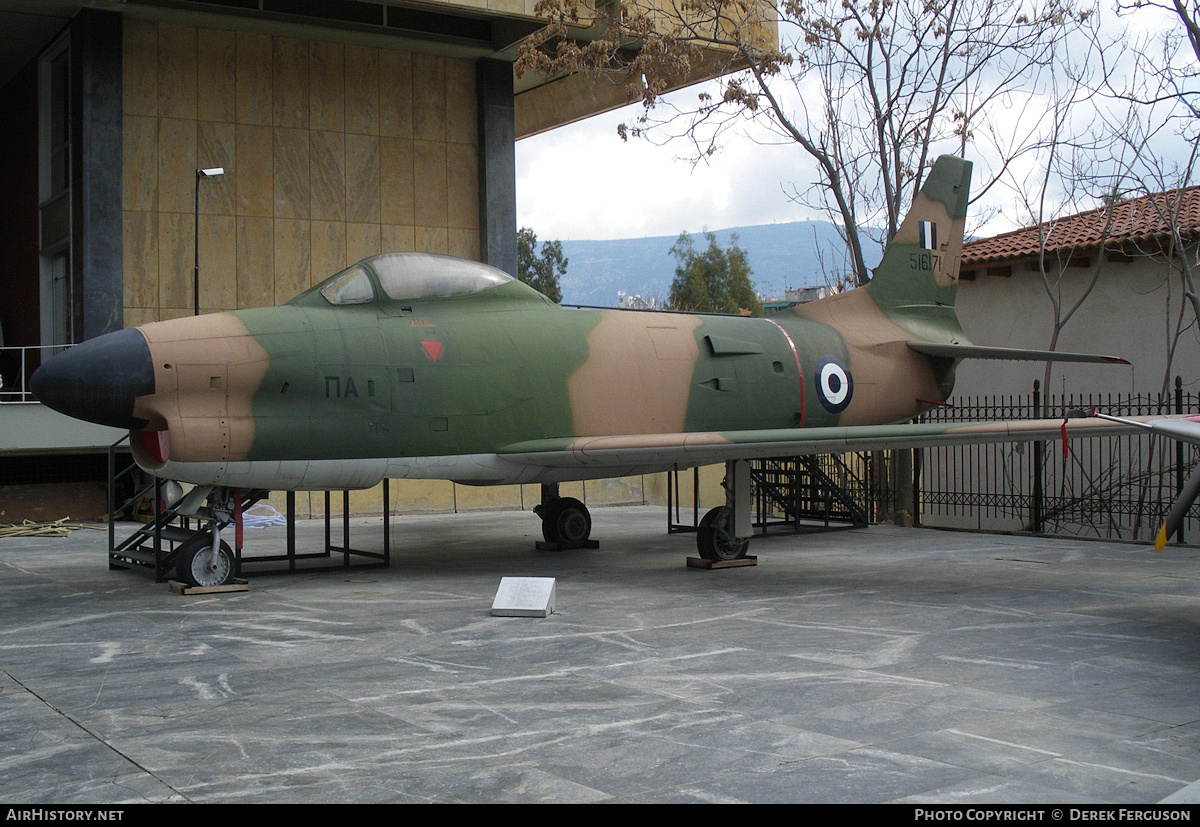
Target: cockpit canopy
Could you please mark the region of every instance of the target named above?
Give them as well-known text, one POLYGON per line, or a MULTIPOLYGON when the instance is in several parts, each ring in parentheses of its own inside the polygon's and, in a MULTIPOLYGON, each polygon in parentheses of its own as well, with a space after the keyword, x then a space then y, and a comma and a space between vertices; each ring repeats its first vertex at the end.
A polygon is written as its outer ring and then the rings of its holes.
POLYGON ((370 274, 374 275, 386 298, 394 300, 409 300, 452 297, 472 294, 513 281, 512 277, 497 269, 481 263, 440 255, 417 253, 388 253, 367 258, 328 279, 309 292, 318 292, 331 304, 336 306, 371 302, 376 298, 375 287, 370 274))

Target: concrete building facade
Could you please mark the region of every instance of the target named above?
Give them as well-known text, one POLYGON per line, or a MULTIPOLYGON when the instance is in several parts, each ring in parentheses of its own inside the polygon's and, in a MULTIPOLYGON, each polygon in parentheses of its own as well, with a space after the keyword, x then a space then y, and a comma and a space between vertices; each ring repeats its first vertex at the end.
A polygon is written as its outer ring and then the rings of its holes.
POLYGON ((125 326, 192 313, 193 189, 200 185, 201 312, 276 305, 364 257, 394 250, 430 252, 478 260, 481 253, 476 68, 473 61, 441 55, 134 19, 124 25, 123 170, 122 188, 123 308, 125 326), (196 181, 196 168, 223 167, 224 176, 196 181))

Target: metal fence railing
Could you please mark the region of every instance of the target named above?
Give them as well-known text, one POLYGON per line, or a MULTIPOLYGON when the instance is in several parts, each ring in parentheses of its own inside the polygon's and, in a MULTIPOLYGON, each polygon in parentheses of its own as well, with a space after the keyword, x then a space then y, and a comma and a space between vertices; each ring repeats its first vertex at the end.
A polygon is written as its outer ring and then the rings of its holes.
MULTIPOLYGON (((1070 439, 1066 454, 1060 442, 973 445, 928 449, 923 458, 919 495, 923 522, 936 525, 939 517, 968 518, 980 528, 1015 528, 1026 531, 1142 541, 1152 540, 1187 473, 1200 459, 1198 448, 1147 432, 1117 436, 1070 439)), ((927 421, 951 422, 1012 419, 1053 418, 1091 411, 1126 416, 1200 412, 1200 394, 1183 392, 1179 379, 1173 394, 1047 396, 1043 401, 1037 383, 1029 396, 991 397, 957 400, 954 408, 939 408, 926 415, 927 421)), ((1184 539, 1199 540, 1198 515, 1194 508, 1183 528, 1184 539)))

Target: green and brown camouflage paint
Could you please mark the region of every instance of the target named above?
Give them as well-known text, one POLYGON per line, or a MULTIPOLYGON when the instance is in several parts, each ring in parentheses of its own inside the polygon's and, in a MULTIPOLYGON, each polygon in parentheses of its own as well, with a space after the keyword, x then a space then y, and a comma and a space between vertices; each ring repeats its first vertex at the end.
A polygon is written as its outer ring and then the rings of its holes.
POLYGON ((138 399, 134 411, 160 437, 133 440, 138 461, 148 468, 195 463, 275 463, 497 455, 559 450, 603 437, 618 437, 624 446, 662 447, 661 467, 679 460, 665 447, 692 433, 694 442, 737 442, 751 432, 871 425, 907 420, 949 396, 955 360, 920 355, 907 342, 965 343, 953 310, 971 164, 945 157, 939 160, 869 285, 767 318, 560 308, 520 282, 510 281, 469 295, 391 300, 375 284, 375 300, 334 306, 315 287, 282 307, 237 311, 141 326, 154 363, 155 393, 138 399))

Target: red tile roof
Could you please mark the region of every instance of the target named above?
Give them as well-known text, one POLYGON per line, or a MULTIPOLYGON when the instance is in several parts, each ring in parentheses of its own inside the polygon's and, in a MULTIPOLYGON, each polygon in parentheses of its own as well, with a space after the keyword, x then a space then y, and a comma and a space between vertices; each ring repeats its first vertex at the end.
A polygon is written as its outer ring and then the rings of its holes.
POLYGON ((1104 238, 1106 249, 1147 253, 1159 250, 1170 237, 1172 223, 1178 223, 1185 241, 1200 239, 1200 186, 1117 202, 1111 211, 1105 207, 963 244, 962 266, 979 265, 1039 256, 1041 234, 1046 234, 1046 253, 1057 254, 1096 250, 1104 238))

